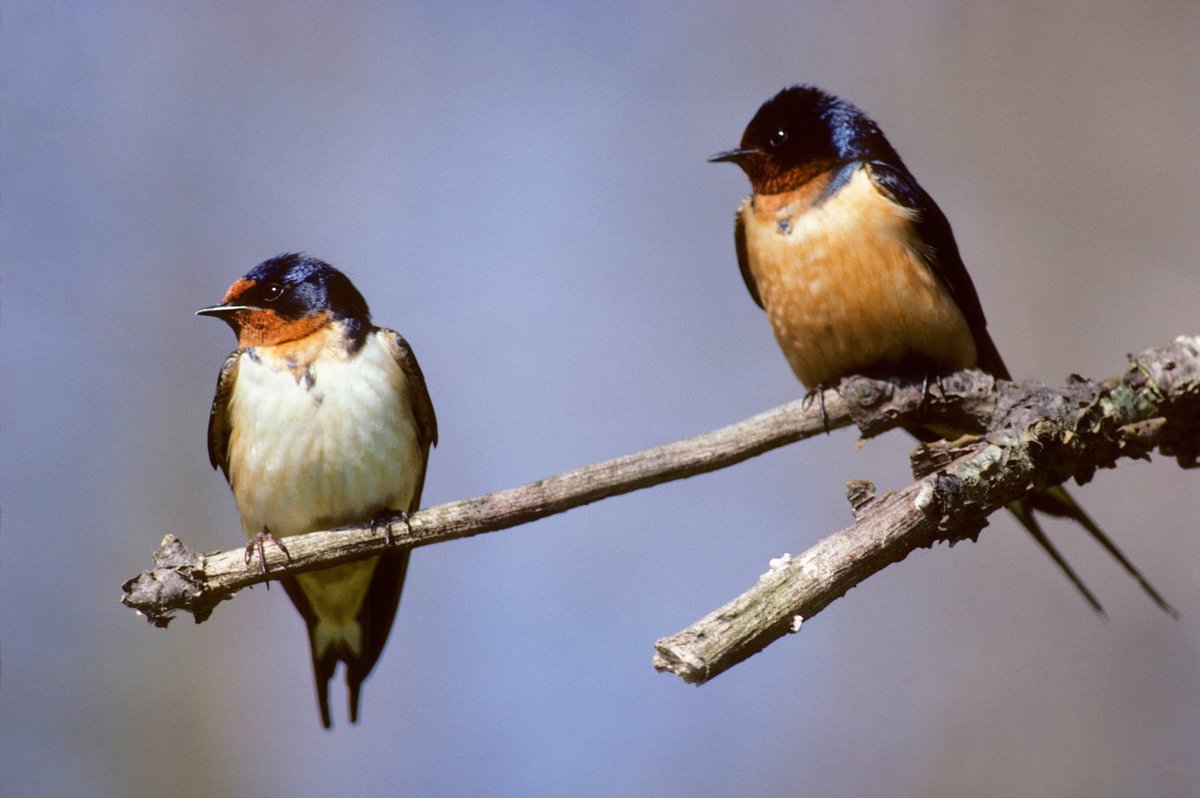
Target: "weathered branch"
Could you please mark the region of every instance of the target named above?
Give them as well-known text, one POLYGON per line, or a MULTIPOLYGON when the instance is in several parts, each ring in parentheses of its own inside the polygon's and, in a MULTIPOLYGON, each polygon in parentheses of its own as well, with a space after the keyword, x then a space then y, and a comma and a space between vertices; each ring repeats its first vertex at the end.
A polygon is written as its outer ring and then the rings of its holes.
MULTIPOLYGON (((1200 337, 1179 338, 1169 346, 1142 353, 1124 374, 1099 385, 1073 376, 1067 388, 1056 390, 1029 384, 998 383, 987 398, 971 392, 972 415, 986 423, 987 435, 918 447, 913 459, 918 482, 876 501, 862 485, 851 483, 851 496, 857 521, 797 557, 779 557, 751 589, 686 629, 656 643, 655 667, 701 684, 788 633, 875 572, 934 542, 975 538, 989 514, 1036 488, 1056 485, 1072 477, 1085 483, 1098 467, 1112 467, 1120 457, 1147 458, 1153 449, 1177 458, 1182 467, 1194 467, 1200 454, 1200 337)), ((926 415, 939 413, 941 391, 934 387, 935 400, 926 415)), ((955 383, 969 375, 965 372, 949 381, 955 383)), ((957 384, 947 390, 952 402, 957 384)))
POLYGON ((605 498, 723 468, 778 447, 852 423, 850 413, 838 393, 831 390, 811 400, 798 400, 714 431, 563 473, 549 478, 477 497, 428 508, 411 515, 407 521, 397 518, 384 526, 360 525, 285 538, 286 554, 273 545, 265 545, 267 575, 256 557, 247 564, 243 548, 205 555, 186 548, 174 535, 167 535, 154 556, 154 567, 123 584, 123 601, 159 626, 166 626, 176 612, 189 612, 201 623, 216 605, 242 588, 274 578, 380 554, 392 547, 417 547, 519 525, 605 498))
POLYGON ((1063 391, 993 382, 986 373, 963 371, 930 385, 851 378, 811 401, 799 400, 715 431, 476 498, 436 506, 380 526, 364 525, 285 538, 286 552, 266 545, 266 576, 256 559, 247 565, 242 548, 211 554, 194 553, 169 534, 155 556, 155 567, 124 583, 123 602, 145 614, 155 625, 165 626, 177 611, 190 612, 200 623, 220 603, 242 588, 272 578, 372 556, 399 546, 416 547, 514 526, 622 493, 722 468, 786 444, 855 422, 868 437, 913 419, 971 430, 1006 429, 962 451, 926 449, 937 456, 922 467, 938 469, 910 488, 876 502, 860 494, 862 521, 768 574, 756 588, 684 632, 659 642, 655 666, 676 672, 690 681, 703 681, 780 637, 801 617, 808 618, 862 579, 920 545, 976 534, 988 512, 1035 485, 1055 484, 1071 476, 1086 481, 1096 467, 1108 467, 1118 456, 1145 456, 1155 448, 1191 466, 1200 452, 1198 339, 1183 337, 1170 346, 1141 355, 1124 377, 1099 386, 1079 380, 1063 391), (992 485, 997 473, 1008 474, 1035 445, 1016 446, 1014 430, 1028 430, 1041 449, 1017 472, 1023 476, 992 485))

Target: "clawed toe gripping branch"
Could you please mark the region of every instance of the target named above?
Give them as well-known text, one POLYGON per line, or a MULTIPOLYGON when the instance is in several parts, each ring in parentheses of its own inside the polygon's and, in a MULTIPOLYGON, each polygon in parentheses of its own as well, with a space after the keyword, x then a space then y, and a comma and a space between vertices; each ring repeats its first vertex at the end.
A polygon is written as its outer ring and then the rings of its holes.
POLYGON ((1200 457, 1200 337, 1183 337, 1133 358, 1124 373, 1100 383, 1073 377, 1064 388, 998 382, 985 373, 969 370, 943 376, 936 397, 918 382, 848 378, 822 395, 820 403, 798 400, 718 430, 479 497, 427 508, 404 518, 288 537, 286 553, 268 546, 259 565, 246 563, 244 547, 211 554, 194 553, 169 534, 156 554, 153 568, 124 583, 123 602, 163 627, 181 610, 203 622, 219 603, 254 583, 383 553, 392 546, 421 546, 516 526, 612 496, 723 468, 769 450, 854 423, 866 438, 914 420, 977 431, 957 441, 920 445, 913 456, 915 483, 877 499, 867 482, 850 485, 855 521, 798 556, 779 558, 749 590, 680 632, 657 641, 654 666, 694 683, 704 682, 789 633, 861 581, 919 547, 977 537, 991 513, 1031 491, 1073 479, 1086 483, 1097 468, 1113 467, 1119 458, 1147 459, 1152 451, 1176 458, 1183 467, 1194 467, 1200 457))

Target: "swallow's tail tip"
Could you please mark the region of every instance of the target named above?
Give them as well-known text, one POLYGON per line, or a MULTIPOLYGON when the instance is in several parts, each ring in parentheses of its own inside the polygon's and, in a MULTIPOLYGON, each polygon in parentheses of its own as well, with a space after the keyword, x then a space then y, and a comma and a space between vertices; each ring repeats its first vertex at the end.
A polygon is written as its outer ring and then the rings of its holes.
POLYGON ((327 691, 318 697, 320 717, 323 728, 327 730, 332 729, 333 725, 329 705, 327 691))
POLYGON ((349 722, 352 724, 357 724, 359 719, 361 688, 363 678, 351 672, 348 665, 347 677, 348 695, 348 708, 349 722))
POLYGON ((1158 607, 1165 613, 1174 620, 1178 621, 1181 616, 1180 611, 1168 602, 1149 582, 1144 579, 1139 578, 1138 580, 1143 590, 1158 607))

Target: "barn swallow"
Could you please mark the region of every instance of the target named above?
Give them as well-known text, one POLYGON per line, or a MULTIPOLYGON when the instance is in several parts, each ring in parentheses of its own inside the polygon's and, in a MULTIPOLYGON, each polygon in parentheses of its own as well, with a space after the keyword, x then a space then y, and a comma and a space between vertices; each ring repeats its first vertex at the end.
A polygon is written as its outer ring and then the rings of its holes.
MULTIPOLYGON (((775 337, 796 376, 812 392, 851 374, 929 379, 950 371, 974 367, 1006 380, 1012 379, 988 332, 980 300, 963 263, 947 218, 915 179, 876 123, 853 104, 808 85, 785 89, 762 105, 745 129, 739 148, 714 155, 709 161, 736 163, 748 176, 753 192, 739 205, 735 222, 735 245, 741 274, 753 300, 766 311, 775 337)), ((1061 486, 1037 491, 1007 506, 1097 612, 1104 612, 1099 602, 1042 531, 1033 511, 1072 518, 1085 528, 1167 613, 1176 612, 1061 486)), ((914 426, 908 430, 924 442, 944 437, 929 428, 914 426)))
MULTIPOLYGON (((213 468, 220 468, 230 484, 246 535, 252 539, 246 557, 266 538, 272 539, 386 518, 393 512, 405 517, 419 507, 430 448, 437 443, 436 418, 421 369, 408 343, 394 330, 373 326, 366 300, 343 273, 320 260, 300 254, 284 254, 264 262, 233 283, 220 304, 196 312, 225 320, 237 335, 237 346, 221 369, 208 427, 208 450, 213 468)), ((409 560, 408 549, 279 580, 307 624, 322 724, 331 727, 327 687, 339 660, 345 665, 350 722, 357 722, 361 684, 380 657, 396 612, 409 560)))

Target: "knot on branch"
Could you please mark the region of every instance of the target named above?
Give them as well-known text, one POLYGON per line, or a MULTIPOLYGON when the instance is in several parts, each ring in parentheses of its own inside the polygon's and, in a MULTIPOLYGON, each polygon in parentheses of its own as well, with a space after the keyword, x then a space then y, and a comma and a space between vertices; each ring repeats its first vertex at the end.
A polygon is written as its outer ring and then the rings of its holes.
POLYGON ((868 480, 852 480, 846 484, 846 496, 851 505, 853 514, 856 519, 862 518, 877 500, 874 484, 868 480))
POLYGON ((932 489, 918 496, 925 504, 920 508, 936 522, 936 534, 931 541, 943 540, 952 545, 965 539, 976 541, 980 531, 987 526, 989 504, 984 495, 987 487, 995 478, 994 474, 1003 468, 1003 448, 988 444, 979 436, 967 435, 953 441, 938 441, 919 445, 913 452, 910 458, 914 475, 919 479, 935 473, 932 489))
POLYGON ((197 623, 205 621, 218 603, 232 596, 228 593, 213 590, 205 585, 205 556, 188 548, 174 535, 167 534, 153 556, 154 568, 143 572, 123 584, 122 602, 145 616, 151 624, 165 629, 178 611, 185 611, 193 614, 197 623))

